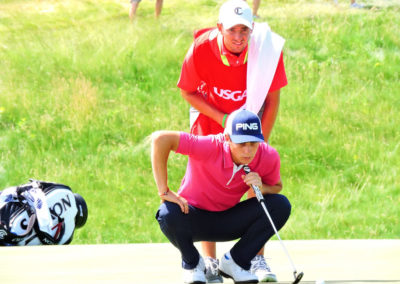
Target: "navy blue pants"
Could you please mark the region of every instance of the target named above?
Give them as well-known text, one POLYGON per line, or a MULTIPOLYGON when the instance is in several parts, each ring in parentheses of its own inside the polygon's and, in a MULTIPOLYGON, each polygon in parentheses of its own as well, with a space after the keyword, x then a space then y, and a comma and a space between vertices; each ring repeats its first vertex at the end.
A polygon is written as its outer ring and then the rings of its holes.
MULTIPOLYGON (((201 241, 213 241, 217 242, 230 241, 239 239, 230 251, 233 260, 241 267, 248 270, 252 259, 257 253, 274 234, 274 231, 261 205, 255 197, 241 202, 226 211, 213 212, 199 209, 189 205, 189 214, 184 214, 178 205, 167 201, 161 204, 157 212, 156 217, 162 231, 172 244, 180 250, 182 258, 182 266, 186 269, 192 269, 197 265, 200 256, 198 251, 194 245, 194 242, 201 241)), ((267 208, 275 225, 278 230, 282 228, 288 219, 291 211, 291 205, 287 198, 283 195, 277 194, 269 194, 264 196, 267 208)))

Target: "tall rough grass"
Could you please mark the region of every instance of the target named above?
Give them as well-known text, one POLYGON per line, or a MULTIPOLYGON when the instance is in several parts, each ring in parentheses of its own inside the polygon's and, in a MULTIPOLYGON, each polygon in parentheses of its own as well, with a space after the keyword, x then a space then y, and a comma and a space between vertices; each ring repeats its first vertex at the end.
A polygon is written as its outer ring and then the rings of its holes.
MULTIPOLYGON (((183 58, 191 42, 193 29, 215 25, 221 0, 166 1, 161 18, 157 21, 153 18, 154 2, 142 1, 135 22, 130 23, 128 17, 129 1, 102 0, 34 1, 7 0, 0 3, 0 188, 23 183, 32 178, 55 181, 67 184, 86 198, 89 208, 89 219, 86 226, 77 231, 74 243, 117 243, 166 241, 153 218, 159 202, 151 172, 148 135, 158 129, 188 130, 188 106, 180 96, 176 84, 183 58)), ((284 191, 293 204, 293 214, 281 234, 287 239, 342 238, 398 238, 400 233, 398 204, 400 200, 399 166, 400 54, 400 7, 395 1, 367 2, 371 9, 349 10, 347 1, 336 5, 328 1, 269 1, 262 4, 260 21, 267 21, 274 30, 286 38, 284 57, 289 85, 282 90, 279 116, 270 142, 281 154, 284 191)), ((186 158, 172 154, 170 162, 170 188, 177 189, 185 170, 186 158)))

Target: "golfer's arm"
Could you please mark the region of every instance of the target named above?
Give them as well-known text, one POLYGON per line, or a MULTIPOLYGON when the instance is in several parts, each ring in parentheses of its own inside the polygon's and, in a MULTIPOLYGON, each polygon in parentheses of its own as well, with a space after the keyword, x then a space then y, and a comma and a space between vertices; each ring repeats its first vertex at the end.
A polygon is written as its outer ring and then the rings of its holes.
POLYGON ((179 145, 180 133, 175 131, 157 131, 152 134, 152 139, 151 158, 153 174, 159 193, 163 193, 168 190, 167 165, 169 154, 172 151, 176 151, 179 145))
POLYGON ((281 179, 279 182, 272 186, 264 184, 263 185, 261 191, 262 194, 275 194, 279 193, 282 189, 283 187, 281 179))
POLYGON ((264 139, 267 143, 268 141, 277 117, 280 101, 280 90, 279 90, 269 93, 268 94, 266 99, 265 102, 265 106, 261 121, 262 126, 262 130, 264 137, 264 139))
POLYGON ((223 118, 225 114, 217 109, 206 101, 203 97, 196 94, 196 92, 189 92, 181 89, 181 94, 182 96, 189 104, 195 108, 201 113, 209 117, 215 121, 219 124, 222 124, 223 118))

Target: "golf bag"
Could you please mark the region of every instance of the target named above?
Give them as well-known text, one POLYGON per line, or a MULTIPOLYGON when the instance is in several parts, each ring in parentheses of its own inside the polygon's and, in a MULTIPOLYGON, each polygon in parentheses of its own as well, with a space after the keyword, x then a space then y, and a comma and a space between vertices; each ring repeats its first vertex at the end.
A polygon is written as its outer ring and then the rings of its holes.
POLYGON ((72 240, 75 228, 80 228, 86 223, 88 212, 87 206, 85 200, 78 194, 72 192, 71 188, 66 185, 48 182, 34 180, 30 180, 30 183, 22 185, 7 188, 0 192, 0 246, 50 245, 58 245, 69 244, 72 240))

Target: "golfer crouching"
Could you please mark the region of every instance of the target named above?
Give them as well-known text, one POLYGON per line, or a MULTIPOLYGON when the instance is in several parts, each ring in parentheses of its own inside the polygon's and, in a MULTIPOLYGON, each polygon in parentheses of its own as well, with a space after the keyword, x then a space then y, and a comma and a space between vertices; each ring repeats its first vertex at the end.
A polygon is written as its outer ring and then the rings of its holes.
POLYGON ((206 283, 204 262, 193 242, 200 241, 217 241, 215 242, 238 240, 232 248, 222 256, 219 266, 220 273, 225 277, 232 278, 235 283, 258 283, 258 278, 249 271, 251 260, 274 234, 266 215, 256 198, 240 201, 251 185, 256 185, 262 190, 268 209, 277 229, 282 228, 288 219, 291 211, 291 205, 285 196, 278 194, 282 189, 280 174, 280 159, 276 150, 265 143, 261 130, 261 124, 257 115, 247 110, 238 110, 229 115, 224 134, 204 136, 197 136, 182 132, 168 131, 159 131, 152 134, 152 167, 159 195, 163 201, 158 210, 156 217, 162 231, 172 244, 179 249, 182 258, 183 276, 184 283, 206 283), (189 156, 185 175, 177 192, 168 188, 167 160, 171 151, 189 156), (243 169, 245 164, 253 171, 246 175, 243 169))

